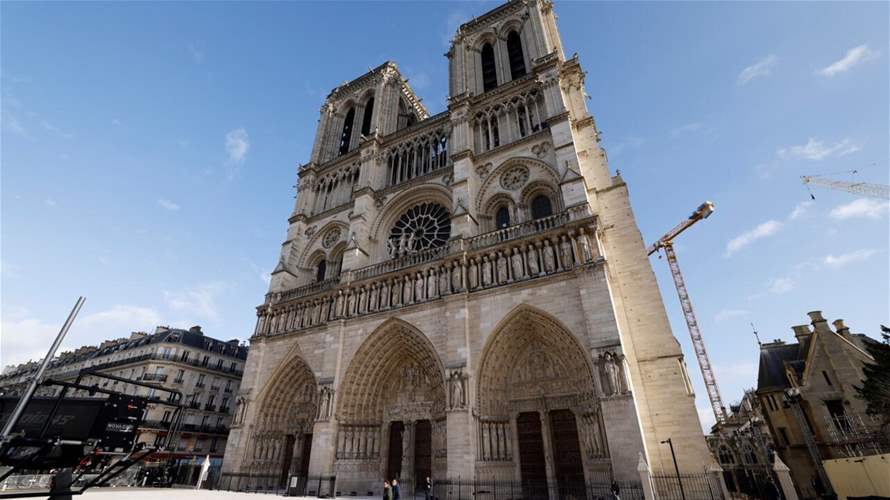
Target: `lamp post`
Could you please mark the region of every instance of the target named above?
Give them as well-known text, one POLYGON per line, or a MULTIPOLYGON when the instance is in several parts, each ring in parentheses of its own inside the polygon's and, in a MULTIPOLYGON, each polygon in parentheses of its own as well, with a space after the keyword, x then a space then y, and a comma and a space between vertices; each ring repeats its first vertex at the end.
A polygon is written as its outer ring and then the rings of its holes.
POLYGON ((670 448, 671 453, 673 462, 677 476, 680 491, 682 500, 686 500, 685 493, 683 487, 677 462, 674 449, 671 438, 669 438, 659 443, 664 444, 668 444, 670 448))

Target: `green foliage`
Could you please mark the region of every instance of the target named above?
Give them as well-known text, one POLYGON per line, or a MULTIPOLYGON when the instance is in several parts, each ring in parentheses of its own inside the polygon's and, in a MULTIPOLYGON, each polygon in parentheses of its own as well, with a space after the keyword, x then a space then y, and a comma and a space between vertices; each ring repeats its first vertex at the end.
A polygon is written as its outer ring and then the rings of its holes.
POLYGON ((866 364, 863 371, 864 377, 862 385, 855 387, 859 397, 867 402, 867 413, 879 417, 882 421, 882 427, 890 426, 890 334, 882 332, 883 342, 869 342, 866 347, 868 353, 874 358, 875 362, 866 364))

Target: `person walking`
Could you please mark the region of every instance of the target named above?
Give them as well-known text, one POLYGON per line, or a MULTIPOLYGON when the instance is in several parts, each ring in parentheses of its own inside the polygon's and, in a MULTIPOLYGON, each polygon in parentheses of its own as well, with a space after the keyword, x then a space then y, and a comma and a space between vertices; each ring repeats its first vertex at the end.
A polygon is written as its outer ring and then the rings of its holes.
POLYGON ((425 496, 425 500, 430 500, 431 486, 431 481, 429 477, 426 477, 423 487, 425 496))
POLYGON ((612 500, 620 500, 620 488, 617 482, 616 481, 612 481, 610 491, 612 500))
POLYGON ((384 480, 383 495, 383 500, 392 500, 392 491, 390 483, 388 480, 384 480))
POLYGON ((398 480, 394 478, 392 481, 392 500, 400 500, 400 486, 398 480))

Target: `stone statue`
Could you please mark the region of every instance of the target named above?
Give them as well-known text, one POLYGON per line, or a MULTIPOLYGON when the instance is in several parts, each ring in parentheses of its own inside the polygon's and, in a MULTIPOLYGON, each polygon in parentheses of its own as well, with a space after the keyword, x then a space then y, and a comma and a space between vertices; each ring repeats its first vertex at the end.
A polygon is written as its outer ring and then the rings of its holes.
POLYGON ((439 272, 439 294, 444 295, 448 293, 448 288, 450 273, 447 268, 442 268, 439 272))
POLYGON ((415 236, 414 232, 410 232, 408 236, 406 249, 405 250, 405 254, 412 253, 415 251, 415 236))
POLYGON ((545 240, 544 245, 543 251, 544 263, 544 268, 547 273, 552 273, 555 269, 555 258, 552 247, 549 242, 545 240))
POLYGON ((513 280, 519 280, 525 277, 523 266, 522 256, 518 248, 513 248, 511 257, 513 280))
POLYGON ((606 376, 606 380, 609 386, 608 391, 603 391, 608 395, 615 395, 621 393, 620 374, 620 368, 616 356, 612 353, 607 351, 603 356, 603 366, 606 376))
POLYGON ((460 291, 461 287, 461 270, 457 263, 458 262, 453 262, 452 265, 451 275, 452 283, 452 292, 460 291))
POLYGON ((491 264, 487 255, 483 257, 482 268, 482 282, 483 286, 488 286, 492 284, 492 275, 491 264))
POLYGON ((438 282, 435 269, 427 269, 427 293, 426 295, 427 299, 432 299, 437 296, 436 289, 438 282))
POLYGON ((532 277, 537 276, 540 272, 540 268, 539 268, 537 251, 533 245, 529 245, 528 248, 527 260, 528 262, 529 272, 532 277))
POLYGON ((416 273, 416 277, 414 281, 415 293, 415 301, 420 302, 424 300, 425 287, 423 273, 419 271, 416 273))
POLYGON ((399 238, 398 249, 398 256, 404 256, 407 252, 407 244, 406 235, 403 231, 399 238))
POLYGON ((592 261, 593 257, 591 252, 590 243, 585 233, 581 232, 578 236, 577 240, 581 249, 583 256, 584 261, 588 262, 592 261))
POLYGON ((498 252, 496 256, 497 268, 497 283, 503 283, 507 281, 507 260, 502 252, 498 252))
POLYGON ((561 246, 561 252, 563 268, 566 269, 570 269, 573 264, 573 254, 571 244, 567 237, 563 236, 561 246))

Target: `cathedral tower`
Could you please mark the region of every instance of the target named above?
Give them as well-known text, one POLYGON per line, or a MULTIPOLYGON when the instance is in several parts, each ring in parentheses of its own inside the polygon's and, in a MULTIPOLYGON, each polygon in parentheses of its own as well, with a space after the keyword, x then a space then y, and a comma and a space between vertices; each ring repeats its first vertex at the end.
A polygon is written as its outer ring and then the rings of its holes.
POLYGON ((584 75, 577 57, 565 58, 550 0, 511 1, 459 27, 448 54, 450 102, 446 111, 431 117, 391 61, 332 91, 323 104, 311 157, 299 170, 298 196, 268 293, 261 305, 223 466, 223 482, 234 488, 263 478, 264 484, 283 484, 290 477, 336 476, 337 492, 379 495, 383 478, 401 477, 404 494, 429 475, 434 481, 486 479, 517 481, 526 497, 559 497, 570 488, 637 480, 640 454, 656 473, 673 470, 670 451, 661 441, 671 437, 682 473, 703 473, 710 462, 680 346, 672 333, 623 180, 610 172, 593 118, 585 106, 584 75))

